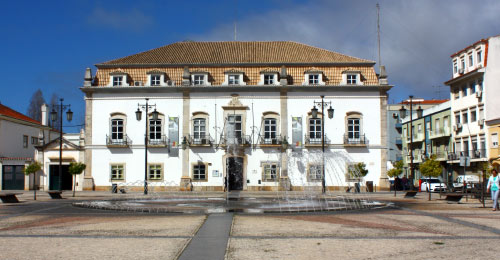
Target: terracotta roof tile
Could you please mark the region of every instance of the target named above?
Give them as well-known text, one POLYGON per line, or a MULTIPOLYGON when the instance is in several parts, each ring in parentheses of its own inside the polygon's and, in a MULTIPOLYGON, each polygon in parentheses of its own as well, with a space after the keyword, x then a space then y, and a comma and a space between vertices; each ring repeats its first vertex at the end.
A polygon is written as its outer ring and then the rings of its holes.
POLYGON ((41 124, 40 122, 29 117, 10 108, 1 104, 0 105, 0 115, 2 115, 17 119, 26 121, 37 124, 41 124))
POLYGON ((364 63, 373 64, 373 61, 358 58, 295 42, 282 41, 260 42, 245 42, 232 41, 228 42, 179 42, 167 45, 154 49, 129 56, 97 64, 97 68, 103 65, 117 66, 124 65, 158 65, 162 64, 167 65, 202 64, 304 64, 341 63, 364 63))

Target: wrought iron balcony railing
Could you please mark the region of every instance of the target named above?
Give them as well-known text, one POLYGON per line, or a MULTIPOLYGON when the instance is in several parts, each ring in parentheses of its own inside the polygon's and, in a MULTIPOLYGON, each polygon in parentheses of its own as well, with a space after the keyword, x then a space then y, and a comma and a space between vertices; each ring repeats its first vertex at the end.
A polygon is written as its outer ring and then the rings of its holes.
MULTIPOLYGON (((317 134, 313 135, 305 135, 305 144, 308 145, 321 145, 322 143, 322 141, 321 134, 317 134)), ((330 140, 328 138, 326 134, 325 133, 324 141, 325 145, 330 144, 330 140)))
POLYGON ((347 135, 349 134, 344 134, 344 139, 343 137, 344 143, 344 145, 367 145, 368 143, 368 141, 365 135, 359 135, 358 137, 352 136, 347 135))
POLYGON ((120 147, 127 147, 131 145, 132 143, 131 139, 125 134, 123 134, 121 139, 117 138, 112 138, 112 136, 106 135, 106 144, 107 146, 120 147))
POLYGON ((169 139, 165 136, 167 135, 161 135, 161 137, 159 138, 149 138, 148 141, 148 145, 155 146, 168 146, 169 142, 169 139))
POLYGON ((223 135, 221 139, 221 144, 224 145, 250 145, 251 143, 251 138, 249 135, 235 136, 231 136, 223 135))
POLYGON ((283 141, 281 135, 275 135, 274 137, 270 137, 260 136, 259 139, 259 144, 262 145, 281 145, 283 141))
POLYGON ((209 134, 198 134, 194 135, 190 135, 187 140, 190 146, 209 146, 213 144, 214 142, 214 141, 209 134))

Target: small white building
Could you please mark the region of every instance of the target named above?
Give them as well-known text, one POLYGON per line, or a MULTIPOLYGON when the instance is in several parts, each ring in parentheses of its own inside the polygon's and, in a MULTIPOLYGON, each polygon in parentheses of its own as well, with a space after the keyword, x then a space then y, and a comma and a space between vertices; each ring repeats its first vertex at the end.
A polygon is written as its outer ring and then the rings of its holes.
MULTIPOLYGON (((52 131, 48 125, 47 110, 47 105, 42 105, 42 122, 37 121, 4 105, 0 104, 0 190, 24 190, 33 189, 35 184, 33 176, 25 177, 23 170, 25 166, 33 161, 36 146, 45 144, 57 137, 58 133, 52 131)), ((42 174, 38 173, 36 185, 39 185, 42 174)))
POLYGON ((151 186, 160 185, 174 189, 223 190, 225 177, 231 190, 263 190, 321 188, 323 179, 328 190, 340 189, 353 180, 347 173, 348 166, 358 162, 364 162, 369 172, 365 180, 380 186, 386 186, 386 116, 387 92, 392 86, 388 85, 385 70, 380 76, 375 73, 374 62, 294 42, 180 42, 126 57, 98 64, 95 76, 87 69, 82 90, 85 94, 86 106, 85 135, 85 161, 87 168, 85 172, 84 189, 106 190, 113 184, 127 183, 141 189, 145 178, 151 186), (322 97, 335 112, 332 119, 321 117, 321 106, 316 105, 319 111, 317 118, 312 116, 311 109, 322 97), (325 134, 325 171, 323 173, 322 128, 325 134), (135 113, 140 113, 143 117, 137 121, 135 113), (153 111, 158 112, 158 118, 153 118, 153 111), (149 105, 147 117, 144 110, 149 105), (146 159, 145 141, 148 146, 146 159))

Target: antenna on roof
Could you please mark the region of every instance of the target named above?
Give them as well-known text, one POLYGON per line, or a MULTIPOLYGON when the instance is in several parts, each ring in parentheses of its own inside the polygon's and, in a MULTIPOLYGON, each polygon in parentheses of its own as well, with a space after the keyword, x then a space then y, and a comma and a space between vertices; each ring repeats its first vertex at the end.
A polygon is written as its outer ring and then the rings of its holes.
POLYGON ((237 6, 237 0, 235 0, 235 13, 234 28, 234 41, 238 40, 237 39, 237 9, 238 11, 237 6))
POLYGON ((378 45, 378 58, 379 74, 381 70, 381 62, 380 45, 380 11, 380 7, 379 3, 376 4, 377 12, 377 27, 378 45))

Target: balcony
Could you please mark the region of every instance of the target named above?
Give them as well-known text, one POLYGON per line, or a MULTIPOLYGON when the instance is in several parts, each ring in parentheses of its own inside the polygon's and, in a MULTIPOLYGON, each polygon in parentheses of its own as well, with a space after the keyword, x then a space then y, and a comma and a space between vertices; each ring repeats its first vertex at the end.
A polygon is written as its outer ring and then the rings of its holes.
POLYGON ((260 146, 278 146, 282 144, 283 140, 284 139, 280 136, 282 135, 277 135, 274 137, 270 137, 260 136, 259 138, 259 142, 260 146))
POLYGON ((420 133, 416 132, 417 133, 413 133, 413 142, 420 142, 425 140, 425 136, 424 133, 420 133))
POLYGON ((165 136, 167 135, 161 135, 161 137, 159 138, 149 138, 148 141, 148 146, 153 147, 167 147, 169 143, 169 139, 165 136))
POLYGON ((196 135, 191 135, 189 136, 187 141, 190 146, 209 146, 213 145, 214 141, 211 137, 210 135, 202 134, 198 134, 196 135))
POLYGON ((113 139, 111 136, 107 135, 106 136, 106 143, 107 147, 113 148, 128 147, 132 144, 132 142, 130 138, 125 134, 123 134, 121 139, 115 138, 113 139))
POLYGON ((451 132, 449 128, 437 128, 432 131, 431 130, 430 136, 429 138, 431 139, 443 137, 449 137, 451 136, 451 132))
POLYGON ((365 146, 368 144, 368 140, 367 140, 365 135, 364 134, 359 136, 358 138, 350 137, 348 136, 350 135, 345 134, 343 138, 344 147, 345 146, 365 146))
MULTIPOLYGON (((305 145, 308 146, 321 146, 322 144, 322 140, 321 135, 305 135, 305 145)), ((325 145, 329 145, 330 144, 330 140, 328 139, 326 134, 325 133, 324 141, 325 145)))
POLYGON ((223 135, 221 139, 221 145, 226 146, 234 145, 239 146, 249 146, 251 143, 251 138, 249 135, 235 136, 231 136, 223 135))
POLYGON ((436 151, 431 154, 435 156, 436 156, 436 160, 447 160, 448 158, 448 152, 446 151, 436 151))

